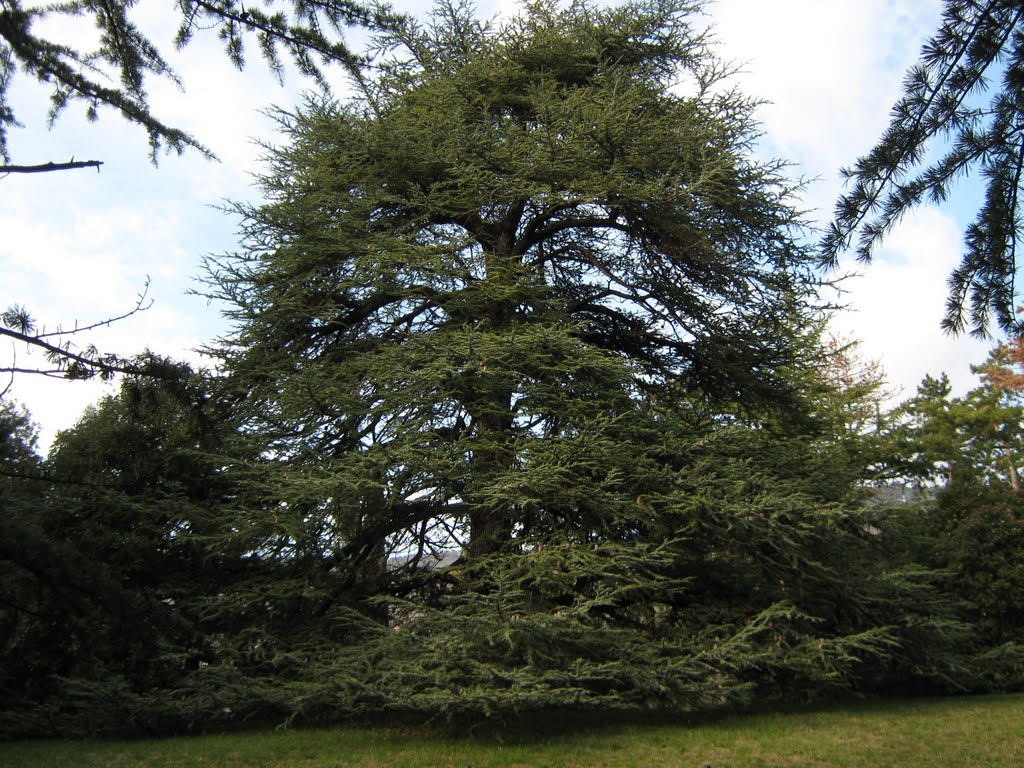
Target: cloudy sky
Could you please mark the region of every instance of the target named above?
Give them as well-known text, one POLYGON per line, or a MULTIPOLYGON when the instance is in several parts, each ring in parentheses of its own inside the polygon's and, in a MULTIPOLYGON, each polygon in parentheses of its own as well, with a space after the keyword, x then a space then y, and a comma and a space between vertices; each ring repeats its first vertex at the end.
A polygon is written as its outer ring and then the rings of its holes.
MULTIPOLYGON (((146 135, 109 112, 90 125, 75 106, 46 130, 47 93, 30 82, 17 82, 11 101, 25 127, 9 135, 12 160, 26 164, 75 159, 104 161, 103 170, 0 177, 0 304, 22 303, 46 330, 90 324, 131 309, 148 283, 148 310, 84 338, 102 350, 130 354, 149 348, 162 354, 198 360, 194 349, 225 330, 217 308, 193 294, 203 255, 233 249, 238 222, 217 208, 223 200, 256 200, 250 174, 259 167, 259 140, 275 142, 273 123, 260 112, 270 104, 293 105, 305 84, 292 74, 280 88, 253 53, 245 73, 233 70, 211 32, 180 54, 173 52, 173 4, 144 0, 136 6, 141 25, 163 49, 186 84, 183 94, 168 83, 151 81, 149 89, 154 110, 164 120, 189 131, 219 156, 220 162, 208 162, 195 153, 160 157, 158 168, 149 163, 146 135)), ((825 222, 840 188, 838 169, 864 153, 884 128, 904 72, 939 21, 941 0, 718 0, 708 8, 723 57, 743 64, 738 80, 745 92, 766 101, 759 114, 765 130, 762 152, 792 161, 794 175, 811 179, 804 201, 815 219, 825 222)), ((968 366, 982 360, 990 344, 966 338, 950 339, 939 331, 947 275, 959 256, 960 234, 972 211, 927 209, 903 222, 871 266, 849 266, 862 274, 844 282, 849 309, 836 318, 837 333, 862 340, 864 355, 882 362, 893 388, 908 396, 925 374, 947 372, 960 392, 976 384, 968 366)), ((6 396, 24 402, 40 426, 41 448, 111 386, 17 375, 6 396)), ((0 365, 35 366, 43 363, 21 347, 0 345, 0 365)), ((79 20, 52 30, 67 41, 89 34, 87 22, 79 20)), ((485 17, 515 6, 490 2, 479 5, 485 17)))

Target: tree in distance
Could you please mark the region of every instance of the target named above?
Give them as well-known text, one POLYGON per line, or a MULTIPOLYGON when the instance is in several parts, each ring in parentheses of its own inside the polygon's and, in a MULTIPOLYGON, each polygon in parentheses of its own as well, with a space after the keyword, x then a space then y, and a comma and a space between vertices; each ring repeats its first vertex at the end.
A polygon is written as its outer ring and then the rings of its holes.
POLYGON ((824 260, 832 265, 857 236, 857 256, 869 262, 876 247, 906 213, 924 202, 943 203, 953 185, 977 171, 985 181, 985 193, 976 218, 965 230, 962 262, 949 276, 949 295, 942 325, 948 332, 959 333, 969 328, 974 335, 984 336, 992 320, 1004 331, 1020 330, 1014 314, 1021 214, 1018 206, 1024 163, 1024 8, 1017 0, 945 0, 941 27, 923 47, 919 61, 906 75, 903 95, 892 109, 892 121, 873 149, 843 173, 852 185, 836 204, 834 219, 822 243, 824 260), (940 146, 945 154, 932 161, 928 152, 940 146))
POLYGON ((1024 498, 1021 475, 1024 458, 1024 341, 1019 335, 994 345, 984 363, 971 368, 981 378, 981 385, 960 397, 952 397, 948 376, 926 377, 913 397, 894 412, 898 424, 887 437, 896 468, 910 481, 930 486, 934 500, 918 525, 928 527, 918 535, 919 545, 929 545, 932 564, 950 572, 950 590, 968 606, 975 642, 993 647, 989 667, 994 678, 1012 679, 1009 668, 1020 665, 1024 643, 1024 613, 1019 600, 1006 598, 1019 593, 1024 583, 1024 498))

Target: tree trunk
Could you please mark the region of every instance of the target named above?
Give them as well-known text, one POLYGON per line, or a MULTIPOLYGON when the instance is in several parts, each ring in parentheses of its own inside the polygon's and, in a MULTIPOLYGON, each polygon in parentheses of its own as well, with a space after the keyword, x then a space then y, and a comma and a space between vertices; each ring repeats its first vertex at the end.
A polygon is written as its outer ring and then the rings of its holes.
MULTIPOLYGON (((514 452, 511 447, 514 434, 512 407, 513 393, 510 381, 515 378, 515 372, 490 362, 484 352, 480 359, 472 363, 466 408, 473 417, 475 437, 479 448, 473 457, 475 484, 480 489, 485 489, 511 468, 514 461, 514 452)), ((469 497, 470 543, 468 549, 470 556, 484 555, 498 550, 510 540, 514 523, 514 512, 510 509, 501 509, 478 492, 469 497)), ((510 254, 511 238, 503 237, 491 243, 486 260, 486 286, 496 288, 493 293, 485 290, 484 296, 492 295, 503 296, 507 287, 516 285, 518 260, 510 254)), ((506 300, 491 300, 481 314, 477 325, 491 333, 508 329, 514 322, 514 307, 506 300)))
POLYGON ((1011 487, 1014 492, 1019 492, 1021 489, 1021 484, 1020 477, 1015 464, 1012 451, 1008 447, 1004 447, 1003 450, 1006 458, 1008 469, 1008 473, 1011 487))

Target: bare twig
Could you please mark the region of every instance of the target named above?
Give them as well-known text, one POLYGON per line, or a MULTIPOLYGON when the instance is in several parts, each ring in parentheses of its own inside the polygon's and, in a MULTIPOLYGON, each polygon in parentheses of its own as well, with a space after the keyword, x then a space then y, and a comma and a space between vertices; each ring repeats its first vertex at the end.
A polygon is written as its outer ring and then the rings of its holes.
POLYGON ((120 315, 108 318, 83 326, 78 326, 76 321, 75 327, 70 330, 63 330, 59 328, 55 331, 35 334, 35 338, 41 339, 56 336, 66 336, 84 332, 107 326, 148 309, 153 303, 152 299, 147 300, 150 283, 150 277, 147 275, 142 289, 138 295, 136 305, 130 310, 120 315))

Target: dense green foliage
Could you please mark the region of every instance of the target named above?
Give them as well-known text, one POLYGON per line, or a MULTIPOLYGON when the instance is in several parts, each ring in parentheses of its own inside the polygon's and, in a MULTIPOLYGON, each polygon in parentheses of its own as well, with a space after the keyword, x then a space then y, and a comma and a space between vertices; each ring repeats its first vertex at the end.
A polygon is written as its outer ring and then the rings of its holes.
POLYGON ((199 599, 205 586, 216 590, 226 576, 200 544, 210 507, 220 499, 214 469, 195 452, 215 449, 214 428, 196 383, 126 382, 119 397, 108 398, 58 438, 50 462, 14 462, 4 536, 5 672, 9 675, 2 690, 3 729, 43 729, 51 718, 71 732, 88 732, 93 722, 134 721, 133 694, 166 683, 168 643, 203 644, 171 609, 179 594, 199 599), (26 709, 25 699, 39 704, 35 712, 26 709))
POLYGON ((985 363, 973 369, 982 376, 982 385, 959 398, 952 397, 947 377, 925 379, 916 396, 901 406, 901 422, 890 439, 897 466, 906 478, 937 486, 928 522, 931 531, 928 561, 951 572, 950 589, 967 604, 978 642, 996 647, 1008 643, 1006 655, 995 665, 997 675, 1015 675, 1002 665, 1021 670, 1024 664, 1017 649, 1024 641, 1024 618, 1017 598, 1024 579, 1024 502, 1020 483, 1022 434, 1024 423, 1024 381, 1021 377, 1022 341, 1019 337, 996 347, 985 363))
POLYGON ((34 456, 24 415, 5 415, 8 522, 22 543, 4 549, 2 727, 5 734, 196 730, 246 722, 312 722, 396 716, 470 722, 553 710, 690 713, 822 698, 853 690, 988 691, 1022 684, 1017 615, 998 594, 1020 574, 995 554, 1019 540, 1015 505, 942 507, 941 518, 991 555, 979 563, 926 533, 939 513, 879 502, 868 487, 877 477, 927 477, 983 443, 948 439, 927 396, 892 419, 879 412, 879 377, 845 346, 824 341, 813 270, 779 166, 752 161, 752 104, 724 86, 689 2, 674 1, 612 8, 534 3, 501 28, 481 24, 461 5, 441 5, 427 26, 407 25, 380 37, 381 60, 349 103, 313 102, 280 118, 287 143, 268 152, 264 205, 245 208, 242 250, 209 261, 208 287, 228 308, 234 331, 214 347, 219 374, 205 377, 163 361, 163 377, 131 380, 59 437, 45 463, 34 456))
POLYGON ((281 120, 291 144, 271 154, 264 207, 246 209, 247 251, 212 262, 213 296, 226 302, 239 330, 217 353, 240 390, 246 428, 271 451, 258 473, 292 511, 318 510, 328 546, 357 544, 367 556, 463 546, 478 554, 497 550, 513 539, 547 532, 579 539, 616 526, 631 535, 647 512, 632 501, 659 488, 659 457, 644 455, 645 433, 675 415, 681 397, 780 407, 792 394, 783 374, 802 353, 792 330, 811 289, 806 255, 790 238, 795 221, 775 166, 760 166, 745 155, 754 136, 750 103, 718 88, 716 65, 692 29, 691 7, 672 4, 598 12, 584 6, 531 6, 522 18, 496 31, 476 23, 464 8, 441 6, 432 26, 381 38, 380 45, 397 49, 359 98, 343 105, 314 103, 281 120), (679 80, 693 84, 695 96, 679 96, 671 90, 679 80))
POLYGON ((974 333, 984 334, 992 318, 1005 331, 1015 330, 1017 251, 1020 235, 1020 198, 1024 160, 1024 9, 1017 0, 945 0, 941 27, 922 49, 920 60, 906 75, 903 97, 893 106, 891 123, 872 150, 845 173, 853 186, 837 203, 834 220, 822 244, 826 261, 833 263, 858 235, 857 257, 868 261, 881 240, 910 210, 924 202, 942 203, 958 181, 975 172, 984 180, 985 192, 976 220, 965 231, 963 261, 952 273, 944 327, 958 333, 969 326, 974 333), (930 153, 934 147, 943 153, 933 162, 930 153), (987 92, 990 97, 986 104, 979 97, 987 92))

